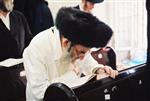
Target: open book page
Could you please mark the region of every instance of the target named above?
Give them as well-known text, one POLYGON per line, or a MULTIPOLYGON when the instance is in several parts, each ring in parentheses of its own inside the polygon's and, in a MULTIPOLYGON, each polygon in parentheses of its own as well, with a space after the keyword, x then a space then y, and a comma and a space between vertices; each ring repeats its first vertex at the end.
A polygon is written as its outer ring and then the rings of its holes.
POLYGON ((18 64, 23 63, 23 59, 22 58, 20 59, 8 58, 10 59, 7 59, 3 61, 0 62, 0 67, 10 67, 18 64))
POLYGON ((77 76, 75 72, 73 71, 69 71, 62 76, 55 78, 51 80, 51 83, 62 83, 66 85, 71 88, 74 88, 82 85, 86 83, 91 81, 92 80, 94 79, 92 78, 97 79, 93 77, 96 77, 96 74, 90 74, 83 77, 81 77, 77 76))
POLYGON ((86 83, 96 76, 96 74, 89 74, 91 75, 86 75, 86 76, 75 79, 74 80, 67 83, 66 85, 71 88, 74 88, 82 85, 86 83))

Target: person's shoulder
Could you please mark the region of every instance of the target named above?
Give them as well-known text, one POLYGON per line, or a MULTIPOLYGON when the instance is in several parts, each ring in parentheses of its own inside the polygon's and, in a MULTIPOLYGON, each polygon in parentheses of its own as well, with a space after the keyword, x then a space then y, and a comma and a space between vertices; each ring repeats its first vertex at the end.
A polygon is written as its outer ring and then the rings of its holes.
POLYGON ((20 16, 24 16, 23 13, 19 12, 21 11, 14 10, 10 13, 20 16))
POLYGON ((44 12, 46 12, 50 10, 50 8, 48 6, 48 2, 47 1, 43 1, 41 4, 43 11, 44 12))
POLYGON ((31 41, 30 44, 36 44, 43 43, 48 40, 50 40, 51 37, 50 37, 52 33, 53 35, 52 28, 48 28, 50 29, 47 29, 39 33, 35 36, 34 37, 31 41))
POLYGON ((39 54, 42 54, 44 58, 44 56, 47 56, 47 54, 51 54, 52 52, 52 50, 51 50, 53 46, 53 39, 51 37, 52 33, 53 35, 52 28, 50 28, 48 29, 43 31, 36 35, 31 41, 28 47, 27 48, 28 52, 34 51, 39 54))
POLYGON ((48 2, 46 1, 41 1, 39 2, 38 2, 36 6, 38 7, 36 8, 41 7, 48 8, 48 2))

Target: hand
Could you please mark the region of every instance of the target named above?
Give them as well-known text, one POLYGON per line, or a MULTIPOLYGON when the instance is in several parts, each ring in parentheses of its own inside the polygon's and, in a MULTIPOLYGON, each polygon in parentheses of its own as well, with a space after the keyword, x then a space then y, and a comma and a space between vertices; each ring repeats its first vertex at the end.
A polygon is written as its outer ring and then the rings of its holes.
POLYGON ((76 59, 74 63, 76 66, 80 68, 83 74, 87 75, 92 73, 96 71, 94 70, 98 70, 96 69, 104 66, 100 64, 98 64, 98 63, 92 56, 90 52, 87 52, 82 60, 80 59, 76 59))
POLYGON ((95 72, 98 74, 106 73, 107 74, 111 77, 114 78, 118 75, 118 71, 114 70, 110 67, 109 66, 105 66, 100 68, 95 72))

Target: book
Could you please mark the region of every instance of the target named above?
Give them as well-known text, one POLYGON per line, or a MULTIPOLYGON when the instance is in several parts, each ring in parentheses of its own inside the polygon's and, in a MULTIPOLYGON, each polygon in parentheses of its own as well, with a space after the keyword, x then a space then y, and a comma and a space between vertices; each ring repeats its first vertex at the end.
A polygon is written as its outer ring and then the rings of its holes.
POLYGON ((67 86, 71 88, 75 88, 83 85, 87 83, 92 79, 97 76, 95 75, 97 74, 89 74, 91 75, 87 75, 83 77, 77 78, 72 81, 66 83, 67 86))
POLYGON ((3 61, 0 62, 0 67, 11 67, 16 65, 19 64, 23 63, 23 59, 22 58, 18 59, 11 58, 7 59, 3 61))

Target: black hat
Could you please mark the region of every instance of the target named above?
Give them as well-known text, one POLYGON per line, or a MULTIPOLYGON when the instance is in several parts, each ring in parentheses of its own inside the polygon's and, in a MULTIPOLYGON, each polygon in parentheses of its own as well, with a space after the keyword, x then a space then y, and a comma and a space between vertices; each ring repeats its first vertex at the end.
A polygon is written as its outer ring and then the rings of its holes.
POLYGON ((93 3, 100 3, 104 1, 105 0, 85 0, 93 3))
POLYGON ((112 30, 109 26, 102 22, 97 19, 96 17, 89 13, 84 12, 74 8, 68 7, 69 8, 62 7, 58 12, 56 18, 56 26, 58 29, 61 35, 62 35, 69 40, 74 44, 80 44, 87 47, 104 47, 110 39, 112 35, 113 31, 112 30))

